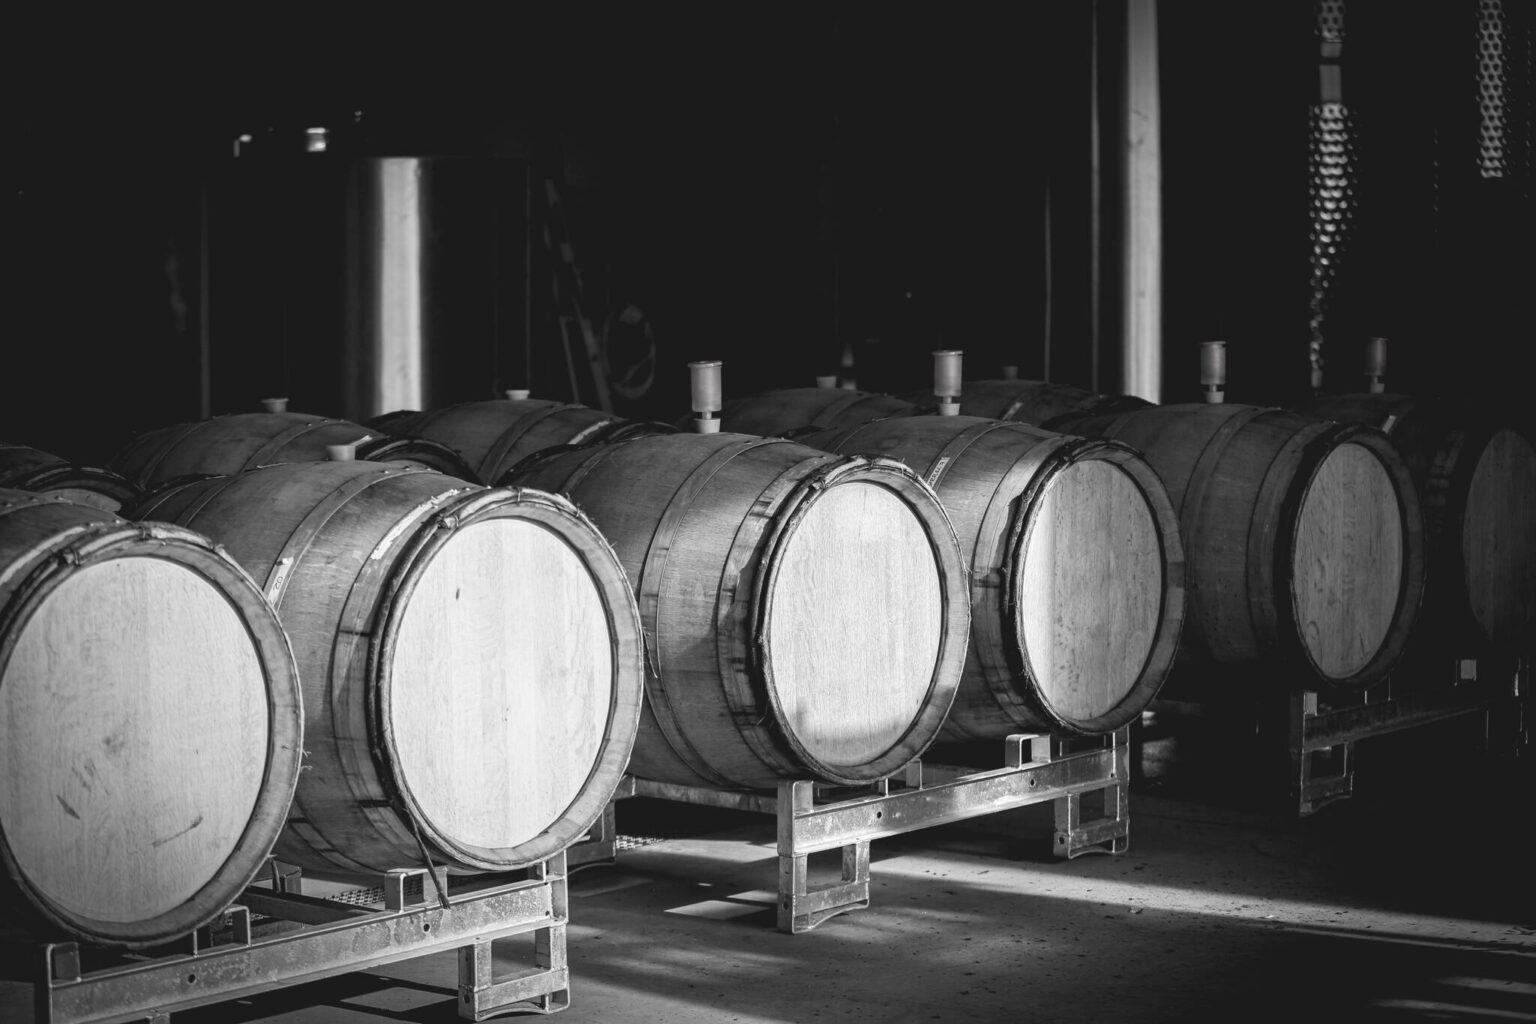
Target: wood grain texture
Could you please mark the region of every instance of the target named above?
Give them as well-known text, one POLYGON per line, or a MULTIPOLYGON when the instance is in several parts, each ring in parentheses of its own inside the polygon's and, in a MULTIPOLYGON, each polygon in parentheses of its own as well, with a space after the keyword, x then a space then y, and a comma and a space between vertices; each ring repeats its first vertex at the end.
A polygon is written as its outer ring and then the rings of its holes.
POLYGON ((137 436, 109 465, 147 490, 181 476, 237 473, 264 463, 325 459, 325 445, 353 443, 369 433, 367 429, 346 421, 295 412, 276 413, 240 413, 163 427, 137 436), (295 454, 307 450, 307 457, 295 454))
POLYGON ((973 623, 965 670, 941 738, 956 740, 998 739, 1015 732, 1047 729, 1073 734, 1108 732, 1134 719, 1158 691, 1173 662, 1183 619, 1183 550, 1174 510, 1155 472, 1134 450, 1112 442, 1083 439, 1024 425, 961 415, 899 418, 799 436, 800 442, 831 451, 898 458, 932 483, 969 559, 973 623), (1134 565, 1135 575, 1116 574, 1134 565))
POLYGON ((567 812, 599 759, 613 697, 613 647, 602 597, 575 551, 554 532, 536 523, 498 518, 465 528, 438 552, 417 583, 395 639, 388 705, 399 773, 410 780, 415 802, 433 829, 481 847, 513 847, 528 842, 567 812))
POLYGON ((1325 677, 1346 679, 1362 670, 1376 654, 1388 633, 1396 610, 1403 567, 1403 531, 1401 511, 1391 480, 1374 454, 1359 445, 1341 444, 1325 457, 1308 484, 1297 515, 1291 572, 1296 619, 1308 653, 1325 677))
POLYGON ((233 474, 261 466, 292 462, 326 462, 330 446, 355 444, 366 437, 373 440, 357 448, 357 459, 375 461, 400 461, 463 478, 473 474, 452 451, 427 440, 416 446, 379 438, 379 432, 350 421, 294 412, 233 414, 161 428, 138 436, 113 459, 109 467, 147 491, 181 477, 233 474))
POLYGON ((1408 467, 1420 499, 1428 539, 1430 563, 1419 649, 1435 656, 1520 647, 1536 627, 1536 521, 1536 489, 1530 464, 1536 460, 1530 439, 1504 425, 1499 411, 1434 397, 1390 393, 1329 395, 1303 407, 1309 414, 1338 421, 1371 424, 1385 431, 1408 467))
POLYGON ((1121 705, 1139 678, 1157 637, 1165 589, 1162 546, 1158 525, 1139 487, 1123 472, 1109 463, 1082 461, 1059 472, 1044 491, 1019 554, 1020 596, 1016 612, 1031 672, 1060 713, 1074 719, 1093 719, 1121 705))
POLYGON ((26 824, 6 834, 18 865, 45 898, 72 914, 125 924, 168 913, 205 886, 230 855, 250 819, 264 775, 269 734, 265 680, 246 628, 234 609, 197 574, 169 562, 136 557, 111 561, 74 572, 33 612, 15 643, 0 690, 0 819, 26 824))
POLYGON ((141 490, 120 474, 104 468, 73 463, 59 456, 27 446, 0 442, 0 487, 49 494, 69 501, 90 505, 114 513, 125 503, 138 495, 141 490))
MULTIPOLYGON (((882 777, 909 761, 935 736, 951 703, 965 654, 970 609, 964 600, 963 563, 953 529, 934 496, 910 471, 892 462, 833 456, 791 442, 727 433, 645 437, 552 455, 523 467, 515 482, 567 494, 597 522, 634 581, 649 654, 646 706, 630 769, 645 778, 737 788, 767 788, 788 777, 850 783, 882 777), (942 569, 941 649, 921 708, 899 742, 862 764, 837 766, 818 759, 778 707, 772 677, 778 662, 764 658, 763 638, 775 629, 761 593, 780 564, 776 545, 795 517, 846 483, 880 484, 901 496, 942 569)), ((843 678, 828 684, 849 689, 851 705, 863 700, 867 680, 843 678)), ((855 648, 887 639, 864 629, 837 638, 855 648)))
POLYGON ((154 493, 134 511, 186 523, 216 539, 269 589, 290 638, 304 685, 310 765, 296 790, 293 813, 277 847, 279 856, 298 865, 373 872, 423 863, 416 836, 421 831, 433 857, 457 871, 509 870, 546 858, 583 834, 609 798, 632 746, 641 697, 642 647, 632 593, 611 549, 592 523, 561 498, 478 485, 398 463, 285 463, 154 493), (601 595, 604 629, 579 637, 526 637, 514 622, 492 627, 513 596, 493 589, 533 565, 546 573, 519 581, 519 608, 530 604, 529 589, 545 591, 553 603, 592 587, 601 595), (528 735, 547 727, 561 740, 572 739, 563 710, 548 721, 512 719, 513 710, 536 714, 521 676, 508 660, 525 657, 528 642, 554 645, 543 665, 567 663, 539 679, 545 710, 569 700, 578 711, 603 695, 595 754, 589 738, 546 760, 512 748, 551 749, 528 735), (452 790, 473 768, 458 757, 492 759, 487 769, 524 772, 517 780, 487 779, 490 790, 452 790), (557 532, 582 557, 562 561, 536 555, 546 544, 539 527, 557 532), (606 648, 610 684, 607 689, 573 655, 589 658, 606 648), (480 605, 457 625, 446 621, 467 590, 480 605), (422 632, 434 630, 470 646, 461 654, 422 632), (528 530, 478 526, 503 520, 535 520, 528 530), (454 731, 466 718, 481 722, 478 740, 454 731), (511 564, 475 566, 480 557, 507 559, 511 564), (551 580, 554 571, 578 572, 577 580, 551 580), (477 843, 486 836, 515 838, 511 843, 477 843), (458 798, 468 801, 462 815, 447 805, 458 798), (527 806, 513 783, 532 790, 527 806), (537 829, 532 818, 550 811, 537 829))
POLYGON ((775 581, 766 595, 771 624, 766 653, 772 664, 775 692, 789 728, 816 757, 834 765, 855 767, 876 758, 899 742, 928 701, 943 629, 943 586, 935 556, 920 523, 897 496, 877 484, 851 482, 827 490, 805 514, 781 548, 775 581))
MULTIPOLYGON (((1426 560, 1423 516, 1408 468, 1385 435, 1373 427, 1329 421, 1291 411, 1233 404, 1189 404, 1161 406, 1075 420, 1073 429, 1089 436, 1113 437, 1141 451, 1163 481, 1178 511, 1188 562, 1189 602, 1180 660, 1260 676, 1279 685, 1362 687, 1382 680, 1401 659, 1423 600, 1426 560), (1298 562, 1298 518, 1317 469, 1342 445, 1356 446, 1371 459, 1344 456, 1329 469, 1346 477, 1331 484, 1335 514, 1353 519, 1388 515, 1398 523, 1399 553, 1373 564, 1388 574, 1374 583, 1358 580, 1354 590, 1371 602, 1367 615, 1391 608, 1373 655, 1354 671, 1339 672, 1357 663, 1335 646, 1351 633, 1352 604, 1324 599, 1326 573, 1315 569, 1315 559, 1349 561, 1351 575, 1369 570, 1353 527, 1312 527, 1312 544, 1343 544, 1339 551, 1316 550, 1298 562), (1302 585, 1313 588, 1305 631, 1298 617, 1296 571, 1308 566, 1302 585), (1312 636, 1319 638, 1318 651, 1334 651, 1315 660, 1312 636), (1364 510, 1349 507, 1357 498, 1369 503, 1364 510), (1389 499, 1396 509, 1388 514, 1381 504, 1389 499)), ((1308 517, 1320 523, 1328 519, 1319 503, 1308 517)))
POLYGON ((1472 614, 1490 642, 1509 648, 1529 645, 1536 626, 1536 450, 1526 438, 1508 429, 1495 432, 1477 460, 1467 492, 1462 535, 1465 585, 1472 614))
POLYGON ((426 411, 398 414, 381 421, 382 428, 391 433, 434 440, 458 451, 485 484, 496 484, 513 466, 534 453, 557 446, 592 444, 627 436, 675 432, 669 425, 627 419, 582 405, 533 399, 512 399, 463 403, 426 411))
POLYGON ((20 908, 24 923, 44 934, 65 933, 108 945, 143 947, 187 933, 218 914, 261 867, 277 838, 294 791, 302 755, 302 712, 295 664, 277 618, 248 575, 203 536, 161 523, 135 525, 87 506, 0 490, 0 784, 0 901, 20 908))
MULTIPOLYGON (((1080 414, 1101 414, 1151 406, 1151 402, 1129 395, 1099 394, 1086 389, 1053 382, 1016 380, 968 380, 963 382, 959 414, 1028 424, 1054 430, 1067 430, 1060 422, 1063 418, 1080 414)), ((937 400, 931 393, 919 391, 901 396, 931 412, 937 400)))
POLYGON ((894 396, 833 388, 806 387, 774 390, 724 403, 721 413, 721 429, 730 432, 763 436, 781 436, 798 430, 839 428, 890 417, 915 415, 921 410, 912 403, 894 396))

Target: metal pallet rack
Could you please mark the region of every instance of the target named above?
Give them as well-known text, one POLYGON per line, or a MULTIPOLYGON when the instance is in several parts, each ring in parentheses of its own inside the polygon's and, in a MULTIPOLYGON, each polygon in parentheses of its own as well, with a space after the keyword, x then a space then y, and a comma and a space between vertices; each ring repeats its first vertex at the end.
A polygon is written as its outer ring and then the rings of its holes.
MULTIPOLYGON (((1377 686, 1360 692, 1331 694, 1309 689, 1286 690, 1276 679, 1273 686, 1238 688, 1247 696, 1201 700, 1155 699, 1147 709, 1158 722, 1206 722, 1236 737, 1249 736, 1258 742, 1248 756, 1259 755, 1257 768, 1282 810, 1304 817, 1355 794, 1357 746, 1361 741, 1457 720, 1482 721, 1482 753, 1500 757, 1519 757, 1528 743, 1523 697, 1530 686, 1531 662, 1525 657, 1501 660, 1461 658, 1436 663, 1454 668, 1453 679, 1439 682, 1432 674, 1403 679, 1388 678, 1377 686)), ((1146 729, 1134 734, 1133 768, 1140 776, 1146 729)))
POLYGON ((778 879, 777 930, 799 935, 833 916, 869 906, 871 840, 1048 801, 1055 802, 1056 829, 1053 846, 1057 856, 1069 859, 1088 852, 1123 853, 1128 847, 1129 726, 1108 734, 1074 740, 1049 734, 1017 734, 1004 739, 1004 767, 990 769, 911 762, 901 773, 864 788, 833 787, 805 780, 782 782, 774 795, 685 786, 634 778, 623 795, 643 796, 775 815, 777 821, 778 879), (841 850, 841 880, 812 890, 808 867, 811 853, 841 850), (1102 793, 1103 812, 1084 821, 1083 797, 1102 793))
POLYGON ((1530 664, 1518 659, 1509 674, 1480 679, 1477 659, 1457 659, 1455 684, 1394 694, 1392 678, 1345 701, 1326 702, 1315 690, 1290 693, 1286 726, 1289 761, 1289 795, 1301 817, 1349 796, 1354 792, 1356 744, 1361 740, 1461 718, 1482 717, 1484 751, 1517 752, 1527 743, 1522 696, 1529 684, 1530 664), (1495 738, 1496 729, 1505 735, 1495 738))
POLYGON ((305 895, 299 870, 274 863, 271 883, 253 884, 211 924, 169 946, 131 954, 75 942, 34 943, 16 951, 12 964, 31 962, 34 1015, 39 1024, 115 1024, 120 1021, 168 1024, 172 1013, 448 950, 459 951, 458 1016, 478 1021, 511 1011, 553 1013, 569 1006, 566 928, 569 913, 564 853, 518 873, 445 880, 424 869, 396 870, 372 880, 377 885, 320 898, 305 895), (493 942, 532 934, 532 963, 499 979, 493 976, 493 942))

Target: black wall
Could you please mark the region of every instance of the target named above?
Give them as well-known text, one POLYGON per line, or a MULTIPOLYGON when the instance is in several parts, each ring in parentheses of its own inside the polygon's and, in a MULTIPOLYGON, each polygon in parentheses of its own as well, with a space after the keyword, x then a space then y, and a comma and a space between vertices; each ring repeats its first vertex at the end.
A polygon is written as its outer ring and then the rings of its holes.
MULTIPOLYGON (((686 361, 724 359, 726 393, 809 383, 851 354, 859 387, 894 391, 925 386, 934 347, 965 349, 969 376, 994 376, 1005 362, 1039 377, 1049 315, 1054 379, 1088 387, 1092 320, 1091 4, 949 10, 867 5, 774 6, 504 5, 471 14, 269 12, 234 23, 208 13, 25 15, 12 32, 9 306, 0 437, 102 462, 135 430, 198 416, 205 399, 199 370, 206 344, 211 412, 243 411, 258 396, 283 392, 314 413, 340 388, 331 249, 347 230, 338 210, 249 169, 261 150, 297 161, 304 127, 330 125, 335 148, 464 155, 467 176, 505 173, 506 201, 457 211, 459 231, 483 216, 497 256, 452 273, 464 294, 490 295, 438 349, 445 400, 474 399, 526 384, 548 397, 572 397, 558 339, 537 187, 532 221, 523 219, 523 174, 559 182, 587 283, 600 305, 643 307, 656 337, 656 383, 618 411, 669 419, 686 412, 686 361), (240 133, 253 135, 243 165, 231 153, 240 133), (505 240, 534 239, 531 262, 505 240)), ((1227 339, 1232 401, 1284 402, 1305 392, 1307 376, 1307 110, 1316 76, 1311 4, 1185 1, 1161 3, 1165 186, 1165 399, 1192 398, 1198 342, 1227 339)), ((1357 247, 1334 318, 1339 368, 1358 365, 1349 350, 1369 333, 1394 335, 1398 379, 1422 387, 1488 388, 1513 403, 1524 390, 1510 367, 1530 341, 1529 175, 1490 184, 1467 168, 1475 3, 1447 0, 1419 9, 1354 0, 1348 84, 1369 134, 1357 247)), ((496 191, 466 178, 465 197, 496 191)))

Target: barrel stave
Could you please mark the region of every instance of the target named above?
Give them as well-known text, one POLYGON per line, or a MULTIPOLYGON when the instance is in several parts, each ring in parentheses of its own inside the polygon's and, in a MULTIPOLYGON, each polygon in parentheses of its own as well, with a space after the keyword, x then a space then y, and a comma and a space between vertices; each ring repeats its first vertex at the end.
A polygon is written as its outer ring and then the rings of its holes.
POLYGON ((1163 480, 1177 508, 1188 553, 1190 614, 1182 650, 1185 662, 1250 669, 1289 679, 1292 685, 1354 689, 1382 680, 1400 660, 1419 610, 1424 584, 1424 536, 1418 496, 1405 464, 1381 432, 1368 426, 1335 423, 1280 409, 1224 404, 1170 405, 1074 420, 1071 428, 1086 435, 1116 438, 1144 453, 1163 480), (1376 636, 1364 653, 1349 617, 1368 615, 1376 636))
MULTIPOLYGON (((924 675, 924 708, 883 755, 843 765, 836 742, 803 721, 796 680, 804 680, 803 663, 784 651, 773 628, 782 552, 810 551, 840 514, 833 506, 854 496, 880 504, 888 499, 847 488, 875 487, 905 505, 898 517, 915 515, 924 525, 923 556, 944 567, 945 600, 957 598, 961 579, 953 530, 928 490, 908 471, 892 462, 833 456, 787 441, 726 433, 638 438, 534 459, 514 474, 518 483, 562 491, 595 518, 635 581, 648 650, 647 704, 634 756, 635 773, 664 781, 751 789, 808 776, 849 784, 894 771, 918 752, 938 729, 951 698, 966 644, 954 625, 968 622, 968 608, 946 608, 945 630, 934 668, 924 675), (774 681, 775 670, 784 672, 782 689, 774 681), (827 494, 841 491, 835 502, 824 504, 827 494), (795 530, 810 521, 809 533, 795 530)), ((848 700, 852 719, 868 710, 854 680, 827 700, 848 700)), ((790 601, 780 612, 788 621, 804 610, 790 601)), ((867 642, 867 626, 851 643, 867 642)))
POLYGON ((368 428, 350 421, 295 412, 233 414, 151 430, 133 439, 111 462, 111 468, 148 490, 173 481, 201 476, 231 475, 270 464, 328 461, 333 447, 352 447, 358 460, 407 462, 463 479, 474 478, 470 469, 451 449, 430 440, 374 436, 368 428))
POLYGON ((619 780, 639 716, 642 647, 632 593, 612 550, 588 519, 555 495, 477 485, 421 468, 393 463, 286 463, 232 476, 195 481, 155 494, 139 512, 175 516, 220 538, 265 584, 292 639, 310 706, 311 769, 301 781, 278 855, 296 864, 350 872, 386 870, 431 859, 460 872, 510 869, 550 856, 590 827, 619 780), (511 657, 515 643, 563 640, 572 663, 553 689, 528 674, 548 659, 511 657), (482 700, 500 738, 476 734, 455 745, 444 742, 445 722, 482 700), (462 761, 478 750, 524 787, 514 793, 498 778, 454 801, 467 770, 462 761), (579 622, 566 629, 562 618, 572 608, 527 561, 558 569, 586 608, 579 622), (586 739, 547 764, 532 763, 524 753, 548 747, 561 730, 582 732, 586 739), (550 807, 538 830, 526 823, 562 786, 568 791, 569 807, 550 807), (546 625, 523 629, 513 606, 546 625), (571 699, 545 708, 535 691, 571 699), (511 720, 515 708, 527 710, 534 721, 511 720), (517 728, 546 730, 520 739, 517 728), (569 767, 561 782, 545 777, 569 767), (576 678, 578 659, 591 670, 576 678))
POLYGON ((836 452, 896 456, 933 483, 969 559, 973 611, 966 667, 942 736, 950 740, 992 739, 1023 730, 1049 729, 1074 734, 1107 732, 1136 717, 1157 690, 1172 661, 1183 617, 1183 555, 1172 507, 1156 475, 1134 451, 1117 443, 1089 440, 1023 425, 963 415, 892 420, 801 436, 804 443, 836 452), (1108 523, 1134 504, 1149 510, 1136 543, 1149 549, 1141 553, 1119 551, 1128 522, 1108 523), (1100 623, 1107 632, 1086 643, 1081 631, 1084 622, 1100 623), (1070 541, 1062 531, 1093 537, 1092 546, 1070 541), (1132 591, 1140 595, 1138 612, 1127 603, 1132 591))
POLYGON ((62 933, 107 945, 139 949, 189 933, 223 910, 266 862, 290 804, 302 758, 302 702, 291 649, 274 613, 246 573, 201 534, 163 523, 134 524, 87 506, 0 491, 0 718, 12 741, 0 747, 0 900, 20 909, 20 918, 36 935, 62 933))
POLYGON ((673 432, 669 426, 626 419, 585 405, 533 399, 508 399, 462 403, 433 410, 400 413, 379 421, 381 428, 391 433, 436 441, 459 453, 481 482, 493 485, 522 460, 538 452, 559 446, 592 444, 628 436, 673 432))
POLYGON ((679 759, 695 779, 728 786, 765 785, 764 761, 791 772, 796 755, 773 730, 735 722, 755 715, 740 708, 751 700, 749 655, 744 643, 732 641, 748 626, 750 591, 736 591, 742 575, 752 573, 751 554, 762 537, 767 517, 797 476, 834 457, 807 464, 805 449, 720 433, 707 438, 685 435, 678 442, 659 437, 648 442, 656 457, 646 463, 647 472, 635 473, 630 456, 641 449, 635 440, 547 460, 525 483, 564 491, 578 466, 581 474, 567 493, 601 525, 637 587, 637 597, 650 646, 653 668, 666 676, 665 688, 653 679, 648 689, 656 733, 665 736, 676 758, 637 742, 636 757, 657 762, 650 769, 662 771, 679 759), (717 620, 735 627, 720 632, 717 620))
POLYGON ((104 468, 73 463, 55 454, 26 446, 0 442, 0 489, 14 489, 48 494, 74 502, 90 505, 115 513, 126 502, 137 496, 141 490, 120 474, 104 468))
MULTIPOLYGON (((1151 406, 1150 402, 1131 395, 1102 394, 1072 386, 1053 382, 1012 379, 983 380, 964 380, 959 398, 960 414, 1027 424, 1050 430, 1072 432, 1066 422, 1074 416, 1103 414, 1151 406)), ((902 397, 929 412, 933 411, 936 397, 929 391, 908 393, 902 397)))
POLYGON ((892 395, 832 388, 805 387, 774 390, 726 402, 721 412, 721 429, 730 432, 762 436, 785 436, 802 431, 832 429, 897 416, 911 416, 920 412, 916 405, 892 395))
POLYGON ((1371 425, 1383 429, 1406 464, 1419 493, 1430 553, 1425 619, 1434 623, 1434 635, 1425 645, 1476 650, 1516 649, 1528 638, 1536 617, 1536 445, 1492 412, 1433 397, 1388 393, 1327 395, 1302 410, 1325 419, 1371 425))

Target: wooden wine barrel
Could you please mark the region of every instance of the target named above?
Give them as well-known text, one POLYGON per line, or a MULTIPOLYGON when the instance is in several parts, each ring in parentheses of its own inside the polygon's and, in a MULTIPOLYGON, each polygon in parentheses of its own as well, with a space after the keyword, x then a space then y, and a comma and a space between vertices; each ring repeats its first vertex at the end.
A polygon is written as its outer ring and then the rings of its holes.
POLYGON ((561 497, 525 489, 489 488, 402 463, 287 463, 163 488, 132 507, 132 513, 180 522, 215 538, 262 583, 291 639, 304 691, 309 762, 276 854, 285 861, 332 871, 356 872, 438 864, 457 872, 510 870, 546 859, 585 833, 613 794, 632 745, 642 696, 643 649, 632 592, 611 548, 586 517, 561 497))
POLYGON ((1173 663, 1184 615, 1184 556, 1175 513, 1160 479, 1140 455, 1119 442, 1079 438, 1022 425, 968 416, 900 417, 838 430, 801 435, 798 442, 837 453, 890 457, 903 461, 932 485, 955 527, 970 570, 972 621, 965 671, 941 739, 995 739, 1020 731, 1056 731, 1080 735, 1110 732, 1135 719, 1157 693, 1173 663))
POLYGON ((805 777, 846 784, 868 783, 897 771, 931 743, 949 710, 964 662, 969 619, 962 559, 954 531, 932 491, 910 469, 892 460, 830 455, 789 441, 726 433, 641 437, 579 450, 553 450, 522 463, 510 482, 566 493, 594 518, 634 581, 648 648, 647 702, 630 769, 638 778, 727 789, 758 789, 805 777))
POLYGON ((0 442, 0 488, 48 494, 54 497, 89 505, 114 513, 126 502, 138 496, 142 490, 120 474, 104 468, 75 463, 55 454, 23 445, 0 442))
POLYGON ((0 869, 0 919, 40 938, 69 936, 105 945, 138 948, 172 940, 206 924, 226 908, 262 868, 283 826, 302 763, 302 702, 293 655, 274 613, 250 577, 204 536, 164 523, 133 523, 88 505, 5 488, 0 491, 0 869))
POLYGON ((1364 393, 1323 397, 1302 410, 1330 420, 1367 424, 1383 429, 1407 464, 1420 496, 1429 543, 1429 567, 1424 622, 1452 644, 1470 644, 1474 650, 1508 650, 1529 645, 1536 630, 1536 449, 1529 438, 1486 411, 1432 397, 1364 393))
POLYGON ((1159 474, 1179 514, 1187 561, 1188 607, 1181 652, 1203 662, 1281 677, 1304 689, 1365 687, 1381 680, 1400 659, 1423 598, 1426 550, 1420 503, 1406 465, 1385 435, 1370 426, 1323 421, 1291 411, 1235 404, 1178 404, 1062 421, 1061 431, 1119 440, 1140 451, 1159 474))
POLYGON ((108 465, 147 491, 173 480, 197 476, 228 475, 274 463, 327 461, 329 446, 356 444, 355 458, 367 462, 404 461, 466 480, 477 480, 473 472, 451 448, 430 440, 389 435, 377 436, 378 432, 350 421, 294 412, 236 413, 157 429, 138 435, 108 465))
POLYGON ((721 430, 763 436, 786 436, 800 431, 831 429, 897 416, 911 416, 921 411, 917 406, 890 395, 834 388, 807 387, 767 391, 762 394, 726 401, 721 410, 721 430))
POLYGON ((669 424, 626 419, 583 405, 531 399, 507 399, 464 403, 424 412, 400 411, 371 420, 369 425, 399 436, 427 439, 442 444, 455 451, 483 483, 495 483, 522 459, 550 447, 601 443, 627 437, 676 432, 669 424))
MULTIPOLYGON (((1063 430, 1059 421, 1064 417, 1088 414, 1105 414, 1149 407, 1154 404, 1135 396, 1103 394, 1067 385, 1049 382, 1013 379, 963 381, 959 412, 963 415, 1025 423, 1057 431, 1063 430)), ((932 393, 915 392, 903 397, 921 407, 923 412, 932 412, 937 404, 932 393)))

